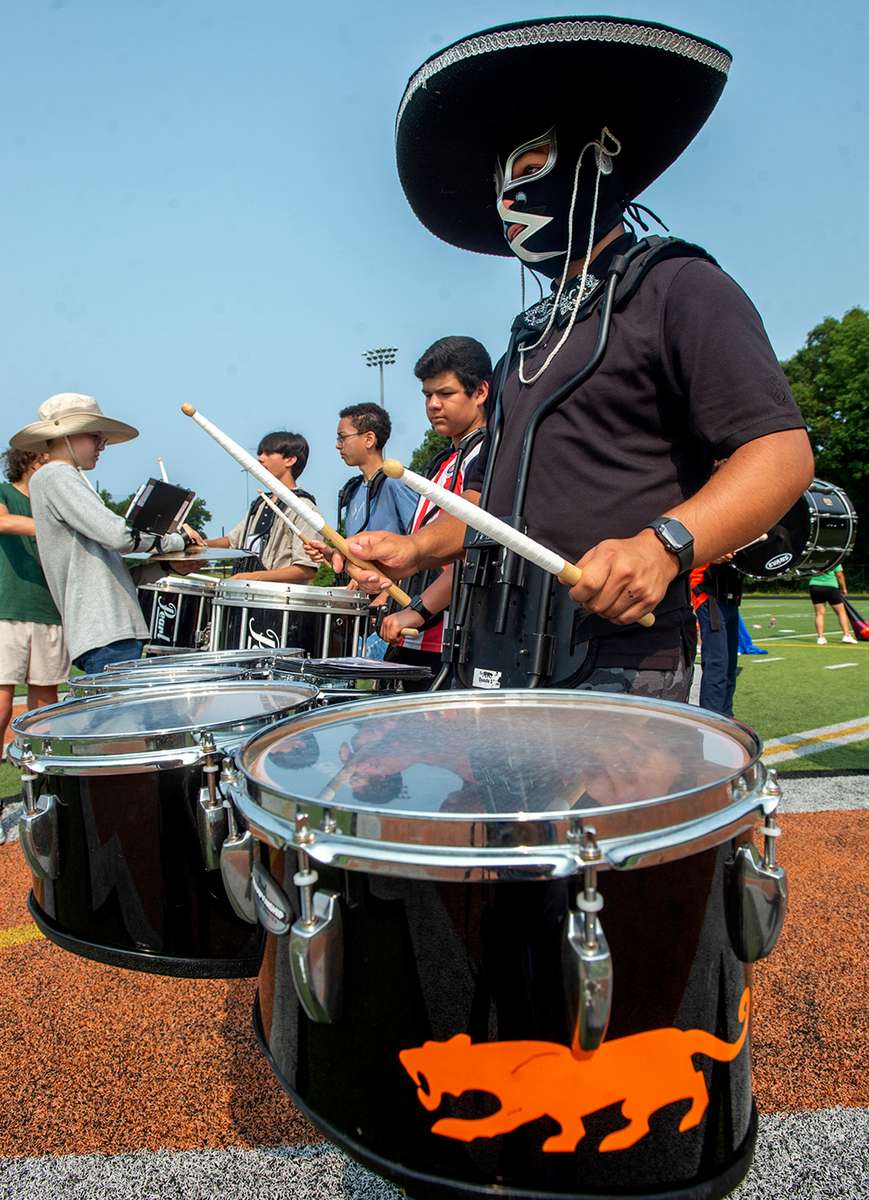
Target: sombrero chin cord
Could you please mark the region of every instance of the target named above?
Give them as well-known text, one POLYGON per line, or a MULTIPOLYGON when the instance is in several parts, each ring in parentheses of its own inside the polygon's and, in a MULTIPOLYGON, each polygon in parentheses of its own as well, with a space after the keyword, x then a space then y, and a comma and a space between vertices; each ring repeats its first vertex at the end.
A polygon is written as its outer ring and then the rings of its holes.
POLYGON ((562 275, 553 303, 552 311, 545 327, 537 341, 519 348, 519 379, 525 386, 539 379, 562 348, 573 329, 580 306, 583 300, 592 251, 594 246, 594 234, 598 203, 600 178, 602 174, 609 174, 612 169, 612 160, 621 150, 621 142, 604 126, 599 140, 587 143, 582 147, 577 162, 568 218, 568 243, 562 275), (569 321, 561 337, 536 373, 530 377, 525 375, 524 368, 525 354, 544 343, 549 335, 559 310, 559 302, 564 291, 571 260, 573 237, 573 218, 578 193, 580 170, 586 151, 595 148, 597 167, 588 241, 584 258, 580 283, 569 321), (608 137, 615 148, 609 149, 605 143, 608 137))

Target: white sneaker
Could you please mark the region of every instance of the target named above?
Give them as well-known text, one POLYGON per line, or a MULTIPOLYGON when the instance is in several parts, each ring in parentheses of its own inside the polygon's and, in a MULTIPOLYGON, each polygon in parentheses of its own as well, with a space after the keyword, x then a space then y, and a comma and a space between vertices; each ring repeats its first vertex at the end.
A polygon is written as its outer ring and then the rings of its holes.
POLYGON ((821 636, 817 638, 817 645, 828 645, 826 636, 821 636))
POLYGON ((842 638, 842 642, 848 644, 857 644, 857 639, 853 636, 849 634, 845 634, 842 638))

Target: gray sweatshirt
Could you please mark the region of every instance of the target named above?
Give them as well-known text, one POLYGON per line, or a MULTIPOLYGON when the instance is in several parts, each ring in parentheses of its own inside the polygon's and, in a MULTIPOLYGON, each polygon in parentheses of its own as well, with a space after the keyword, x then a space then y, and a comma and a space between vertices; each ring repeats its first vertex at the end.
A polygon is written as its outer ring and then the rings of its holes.
MULTIPOLYGON (((121 517, 111 512, 73 466, 60 462, 48 462, 32 476, 29 487, 40 560, 51 594, 60 612, 69 653, 73 660, 90 650, 126 639, 147 639, 148 633, 132 579, 120 553, 134 549, 148 551, 158 539, 150 534, 135 535, 121 517)), ((162 537, 163 550, 182 550, 185 541, 179 533, 162 537)))

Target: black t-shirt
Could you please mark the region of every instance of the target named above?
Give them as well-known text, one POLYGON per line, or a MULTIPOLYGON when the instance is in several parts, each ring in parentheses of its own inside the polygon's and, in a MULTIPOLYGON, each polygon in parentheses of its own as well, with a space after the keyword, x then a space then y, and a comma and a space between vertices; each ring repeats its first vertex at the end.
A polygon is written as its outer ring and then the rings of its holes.
MULTIPOLYGON (((715 264, 699 258, 674 258, 653 267, 623 311, 614 312, 606 353, 596 373, 541 423, 534 448, 524 513, 529 535, 574 561, 603 539, 632 537, 650 521, 695 493, 709 478, 714 460, 727 457, 743 444, 771 433, 805 426, 754 306, 734 281, 715 264)), ((487 508, 500 517, 511 513, 523 434, 531 415, 546 398, 583 367, 591 355, 599 324, 596 309, 593 316, 576 324, 567 341, 540 379, 527 386, 520 383, 516 365, 510 370, 503 392, 504 425, 487 508)), ((684 579, 676 579, 661 602, 655 627, 617 626, 598 620, 594 631, 607 639, 601 663, 660 667, 668 657, 659 651, 680 646, 681 631, 691 619, 684 579)), ((525 376, 533 376, 561 335, 558 325, 545 343, 525 356, 525 376)), ((488 451, 485 445, 465 486, 480 489, 488 451)), ((622 239, 591 265, 601 279, 614 250, 623 250, 622 239)))

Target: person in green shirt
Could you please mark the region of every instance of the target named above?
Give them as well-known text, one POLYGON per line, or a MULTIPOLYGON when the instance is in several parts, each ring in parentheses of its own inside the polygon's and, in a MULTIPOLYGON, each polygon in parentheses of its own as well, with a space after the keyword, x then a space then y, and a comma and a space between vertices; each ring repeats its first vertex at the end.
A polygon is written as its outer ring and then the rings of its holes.
POLYGON ((70 664, 63 638, 60 615, 50 595, 38 557, 29 496, 29 481, 44 462, 44 454, 10 448, 3 456, 7 482, 0 483, 0 745, 4 744, 6 731, 11 718, 15 687, 27 683, 27 705, 31 709, 57 702, 57 685, 68 677, 70 664))
POLYGON ((826 604, 830 604, 838 620, 842 630, 842 642, 856 645, 856 639, 849 626, 842 598, 848 594, 844 573, 841 567, 837 568, 813 577, 809 581, 809 591, 814 610, 818 645, 827 645, 827 640, 824 630, 826 604))

